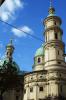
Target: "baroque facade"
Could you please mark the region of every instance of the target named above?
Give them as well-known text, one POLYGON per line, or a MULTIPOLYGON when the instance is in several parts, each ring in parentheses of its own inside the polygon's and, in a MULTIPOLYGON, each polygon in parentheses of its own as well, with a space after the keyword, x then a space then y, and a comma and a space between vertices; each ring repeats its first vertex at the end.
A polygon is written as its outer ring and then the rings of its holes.
POLYGON ((19 76, 20 84, 18 83, 14 89, 14 85, 12 88, 7 88, 8 90, 4 92, 1 98, 4 100, 36 100, 66 100, 66 70, 65 53, 65 45, 63 41, 62 40, 63 30, 61 28, 62 21, 61 21, 60 17, 56 16, 54 7, 51 6, 49 9, 49 13, 47 17, 45 19, 43 23, 45 27, 44 35, 45 39, 45 41, 37 51, 36 51, 34 59, 34 63, 32 69, 33 69, 32 72, 26 73, 28 72, 20 72, 18 67, 16 63, 13 61, 12 56, 12 55, 14 48, 11 42, 8 46, 7 44, 6 55, 6 59, 0 62, 0 68, 3 74, 4 68, 1 67, 3 66, 7 66, 5 67, 7 70, 8 64, 11 64, 14 70, 10 69, 8 71, 16 73, 18 73, 17 75, 19 76))
POLYGON ((25 90, 24 96, 24 100, 65 100, 66 98, 66 68, 65 55, 64 57, 65 53, 65 45, 62 40, 63 30, 61 28, 62 21, 61 21, 60 17, 59 17, 55 15, 55 11, 54 7, 51 6, 49 9, 49 14, 45 19, 43 23, 45 27, 44 35, 45 39, 45 43, 42 44, 42 45, 36 52, 34 59, 33 71, 32 72, 25 75, 24 78, 24 92, 25 90))

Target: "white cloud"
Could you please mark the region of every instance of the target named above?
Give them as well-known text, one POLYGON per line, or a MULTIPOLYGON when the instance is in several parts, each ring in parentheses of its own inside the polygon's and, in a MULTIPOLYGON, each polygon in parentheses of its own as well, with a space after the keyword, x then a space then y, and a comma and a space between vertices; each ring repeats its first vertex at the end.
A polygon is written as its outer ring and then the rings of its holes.
POLYGON ((13 32, 15 36, 20 37, 26 37, 28 33, 31 34, 33 34, 33 30, 27 26, 22 26, 24 27, 19 28, 21 31, 18 30, 14 28, 12 28, 12 32, 13 32), (26 32, 26 34, 24 33, 25 32, 26 32), (22 31, 24 31, 24 32, 22 32, 22 31))
POLYGON ((15 12, 18 8, 23 8, 24 6, 24 5, 23 1, 19 0, 5 0, 5 1, 1 7, 0 8, 0 18, 5 21, 9 20, 9 18, 14 16, 15 12))

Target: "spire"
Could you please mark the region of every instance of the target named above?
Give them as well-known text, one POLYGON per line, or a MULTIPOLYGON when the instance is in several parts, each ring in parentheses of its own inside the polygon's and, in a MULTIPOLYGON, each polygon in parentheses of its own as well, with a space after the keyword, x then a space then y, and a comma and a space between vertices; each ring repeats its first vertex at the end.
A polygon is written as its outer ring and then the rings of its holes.
POLYGON ((53 0, 50 0, 50 4, 49 11, 49 15, 56 13, 55 12, 55 10, 53 6, 53 0))
POLYGON ((12 60, 12 55, 14 51, 14 47, 12 43, 12 39, 10 39, 10 43, 6 46, 6 57, 10 60, 12 60))

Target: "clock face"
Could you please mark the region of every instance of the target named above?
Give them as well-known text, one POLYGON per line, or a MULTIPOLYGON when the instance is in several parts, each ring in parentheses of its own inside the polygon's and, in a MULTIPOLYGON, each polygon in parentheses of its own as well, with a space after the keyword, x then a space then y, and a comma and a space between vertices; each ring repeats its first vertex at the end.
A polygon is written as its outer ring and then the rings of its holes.
POLYGON ((6 0, 0 0, 0 7, 4 2, 6 0))

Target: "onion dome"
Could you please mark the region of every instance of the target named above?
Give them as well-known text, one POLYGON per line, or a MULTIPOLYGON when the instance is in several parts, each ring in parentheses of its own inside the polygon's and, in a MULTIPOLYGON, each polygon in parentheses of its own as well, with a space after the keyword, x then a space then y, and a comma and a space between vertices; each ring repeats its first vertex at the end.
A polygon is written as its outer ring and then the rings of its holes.
POLYGON ((47 16, 55 16, 55 9, 52 7, 50 7, 49 10, 49 15, 47 16))
POLYGON ((12 39, 10 42, 6 47, 6 54, 2 60, 0 60, 0 70, 1 72, 5 72, 12 73, 13 72, 14 73, 18 73, 20 71, 19 67, 16 63, 14 60, 13 62, 12 55, 14 51, 14 47, 12 43, 12 39))
POLYGON ((13 61, 9 62, 8 58, 4 57, 6 58, 1 59, 0 62, 0 71, 1 69, 3 73, 4 72, 8 70, 8 71, 12 71, 18 73, 20 71, 19 67, 16 62, 12 60, 13 61))

